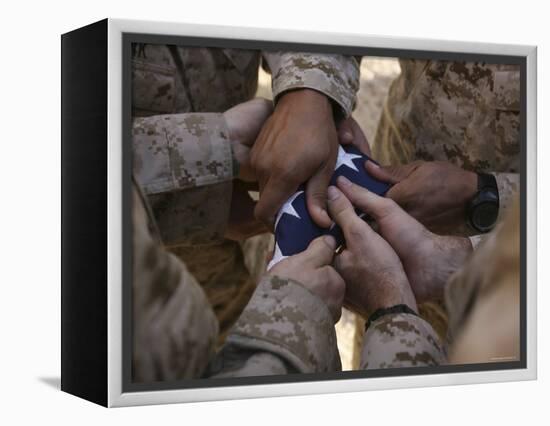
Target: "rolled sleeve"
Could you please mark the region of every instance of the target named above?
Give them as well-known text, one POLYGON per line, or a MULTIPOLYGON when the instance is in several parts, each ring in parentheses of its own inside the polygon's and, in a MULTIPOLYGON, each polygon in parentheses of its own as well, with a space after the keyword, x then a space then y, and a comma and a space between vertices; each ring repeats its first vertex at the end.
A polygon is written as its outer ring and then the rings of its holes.
POLYGON ((148 197, 163 241, 168 246, 215 243, 222 240, 228 221, 232 192, 233 169, 230 138, 226 123, 222 114, 214 113, 186 113, 154 116, 134 119, 132 130, 133 144, 133 161, 134 175, 148 197))
POLYGON ((357 92, 359 88, 359 64, 355 57, 332 54, 316 54, 296 52, 264 52, 264 56, 269 66, 272 76, 272 90, 275 101, 286 91, 303 88, 313 89, 322 93, 331 99, 340 107, 337 115, 341 117, 348 117, 354 108, 357 92))
POLYGON ((415 315, 403 313, 384 315, 371 323, 365 334, 361 359, 361 369, 368 369, 397 368, 404 367, 431 366, 445 363, 445 353, 437 334, 428 322, 415 315))
POLYGON ((506 211, 512 203, 514 196, 519 190, 519 174, 515 173, 492 173, 495 177, 497 184, 499 195, 499 209, 498 220, 501 220, 504 216, 506 211))
POLYGON ((304 373, 336 371, 341 370, 341 364, 336 342, 336 336, 333 319, 328 308, 321 299, 297 282, 275 276, 266 275, 260 282, 250 302, 227 338, 227 345, 241 348, 244 353, 259 352, 273 355, 297 372, 304 373))

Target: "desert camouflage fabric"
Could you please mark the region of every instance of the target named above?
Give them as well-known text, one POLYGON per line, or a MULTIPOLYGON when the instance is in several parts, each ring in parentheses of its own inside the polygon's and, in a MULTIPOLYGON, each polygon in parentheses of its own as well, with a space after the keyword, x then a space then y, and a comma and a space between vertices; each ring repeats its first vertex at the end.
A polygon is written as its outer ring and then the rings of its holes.
POLYGON ((132 46, 132 71, 133 75, 132 106, 134 121, 134 162, 137 178, 149 198, 164 244, 192 270, 215 308, 224 335, 247 303, 263 268, 247 266, 251 259, 266 259, 268 245, 256 236, 253 243, 224 240, 223 235, 230 206, 232 169, 228 153, 227 134, 223 123, 213 116, 187 118, 182 129, 178 128, 184 118, 178 114, 189 113, 220 113, 253 97, 258 86, 258 70, 261 65, 270 70, 275 101, 286 91, 301 88, 312 88, 329 96, 337 106, 337 116, 346 116, 350 114, 355 102, 355 95, 359 85, 359 64, 355 58, 337 55, 323 55, 294 52, 272 52, 252 50, 187 47, 146 44, 137 43, 132 46), (180 147, 184 136, 190 136, 195 143, 197 155, 180 147), (255 252, 245 254, 242 247, 255 252), (261 254, 256 252, 261 249, 267 251, 261 254))
POLYGON ((520 228, 519 199, 515 197, 503 220, 491 234, 486 238, 461 270, 451 277, 445 288, 445 300, 449 316, 448 337, 443 341, 426 320, 411 314, 390 314, 380 317, 370 325, 365 334, 362 353, 361 368, 372 369, 437 365, 444 363, 457 364, 514 361, 519 360, 519 344, 520 240, 520 228))
POLYGON ((164 244, 168 246, 195 245, 222 242, 228 220, 232 191, 233 176, 231 147, 226 122, 221 113, 187 113, 160 115, 134 119, 132 128, 133 148, 133 172, 150 201, 164 244))
POLYGON ((169 381, 205 377, 230 377, 332 371, 341 369, 332 316, 323 301, 297 282, 275 276, 264 276, 238 322, 229 334, 226 343, 217 354, 215 349, 218 338, 218 322, 205 293, 195 278, 181 261, 162 246, 144 197, 136 184, 133 190, 133 278, 132 282, 133 338, 132 376, 134 382, 169 381))
POLYGON ((272 374, 330 372, 341 370, 341 364, 336 342, 336 336, 333 319, 328 308, 320 298, 312 293, 298 282, 277 276, 265 275, 261 280, 252 298, 226 339, 225 345, 217 359, 211 364, 210 373, 220 377, 230 375, 245 375, 250 376, 272 374), (235 355, 239 349, 260 353, 245 361, 235 355))
POLYGON ((498 183, 502 216, 509 205, 514 193, 519 190, 520 135, 520 71, 518 65, 489 64, 478 62, 462 62, 400 59, 401 73, 391 86, 378 128, 373 148, 373 156, 383 164, 407 163, 415 160, 438 161, 448 161, 467 170, 494 174, 498 183))
POLYGON ((143 188, 153 212, 162 242, 174 255, 185 263, 188 270, 201 285, 216 315, 221 331, 219 335, 221 341, 252 295, 258 279, 264 271, 251 275, 245 261, 240 243, 223 239, 229 218, 233 184, 233 173, 231 151, 226 122, 222 113, 186 113, 134 118, 132 131, 133 141, 134 177, 143 188))
POLYGON ((151 382, 161 380, 172 380, 199 376, 205 370, 214 350, 218 331, 218 323, 205 295, 195 279, 179 259, 163 249, 152 218, 148 213, 146 202, 137 186, 134 186, 132 211, 133 219, 133 251, 132 302, 133 310, 132 319, 133 341, 132 375, 134 382, 151 382))
POLYGON ((365 333, 360 365, 362 369, 375 369, 439 365, 445 362, 445 353, 437 334, 428 322, 413 314, 400 313, 384 315, 371 323, 365 333))
MULTIPOLYGON (((373 147, 373 156, 383 164, 408 163, 415 160, 436 161, 448 161, 467 170, 494 174, 497 182, 500 200, 499 219, 503 217, 519 187, 520 137, 520 71, 518 65, 489 64, 478 62, 465 62, 400 59, 401 73, 391 85, 378 127, 373 147)), ((419 307, 423 316, 429 319, 442 337, 447 333, 447 313, 442 302, 426 303, 419 307)), ((475 249, 485 237, 478 234, 464 221, 461 227, 448 231, 453 234, 468 236, 475 249)))

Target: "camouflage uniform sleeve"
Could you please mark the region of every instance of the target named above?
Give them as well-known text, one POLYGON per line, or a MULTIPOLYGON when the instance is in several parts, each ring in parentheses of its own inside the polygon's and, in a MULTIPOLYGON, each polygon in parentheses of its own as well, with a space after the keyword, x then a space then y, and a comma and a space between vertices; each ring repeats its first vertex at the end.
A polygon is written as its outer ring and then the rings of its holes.
POLYGON ((222 240, 227 223, 232 192, 233 165, 230 141, 227 126, 222 114, 214 113, 186 113, 134 118, 132 131, 134 175, 146 194, 155 216, 163 241, 167 246, 176 245, 206 244, 222 240))
POLYGON ((271 375, 276 374, 326 372, 341 370, 341 364, 336 342, 336 335, 332 316, 323 301, 299 283, 288 279, 266 275, 262 279, 247 307, 228 336, 225 346, 211 366, 210 374, 219 377, 271 375))
POLYGON ((272 90, 275 101, 285 91, 302 88, 308 88, 316 90, 324 94, 333 100, 340 107, 337 115, 342 118, 351 115, 356 99, 356 93, 359 88, 359 63, 355 57, 333 54, 316 54, 296 52, 262 52, 272 74, 272 90))
POLYGON ((133 357, 132 362, 133 382, 148 382, 186 379, 200 376, 213 356, 218 332, 218 324, 215 316, 203 291, 181 261, 163 249, 156 235, 152 218, 148 212, 146 203, 138 188, 134 186, 133 195, 133 278, 132 284, 133 324, 133 357))
POLYGON ((499 212, 498 219, 501 220, 512 203, 514 196, 518 193, 519 189, 519 174, 515 173, 492 173, 495 177, 497 184, 499 195, 499 212))
POLYGON ((438 365, 444 363, 446 356, 437 334, 428 322, 415 315, 403 313, 383 315, 371 324, 365 333, 361 358, 361 369, 374 369, 408 367, 438 365))

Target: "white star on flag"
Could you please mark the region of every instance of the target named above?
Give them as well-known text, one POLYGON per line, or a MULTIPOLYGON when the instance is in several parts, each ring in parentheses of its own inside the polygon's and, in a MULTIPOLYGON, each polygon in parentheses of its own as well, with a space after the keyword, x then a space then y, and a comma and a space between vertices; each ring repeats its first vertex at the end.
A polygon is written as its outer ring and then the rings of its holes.
POLYGON ((288 256, 283 255, 278 244, 276 242, 273 256, 266 269, 268 271, 276 264, 282 260, 288 257, 288 256))
POLYGON ((342 147, 343 146, 339 146, 337 160, 335 170, 337 170, 340 166, 344 165, 358 172, 360 172, 359 171, 353 162, 353 160, 358 158, 362 158, 362 156, 361 155, 351 154, 347 153, 342 147))
POLYGON ((275 223, 275 228, 277 228, 278 223, 284 213, 297 217, 298 219, 302 219, 300 217, 294 208, 292 204, 295 199, 301 194, 305 191, 298 191, 298 192, 288 199, 280 210, 277 216, 275 223))

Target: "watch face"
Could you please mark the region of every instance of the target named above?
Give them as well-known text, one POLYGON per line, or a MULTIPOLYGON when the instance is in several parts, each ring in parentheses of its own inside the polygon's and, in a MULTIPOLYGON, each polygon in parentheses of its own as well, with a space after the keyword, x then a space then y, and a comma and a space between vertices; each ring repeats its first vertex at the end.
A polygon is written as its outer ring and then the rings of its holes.
POLYGON ((490 230, 494 225, 496 221, 498 214, 498 204, 494 202, 490 201, 486 201, 481 203, 476 206, 473 212, 472 221, 474 226, 481 231, 485 232, 490 230))

